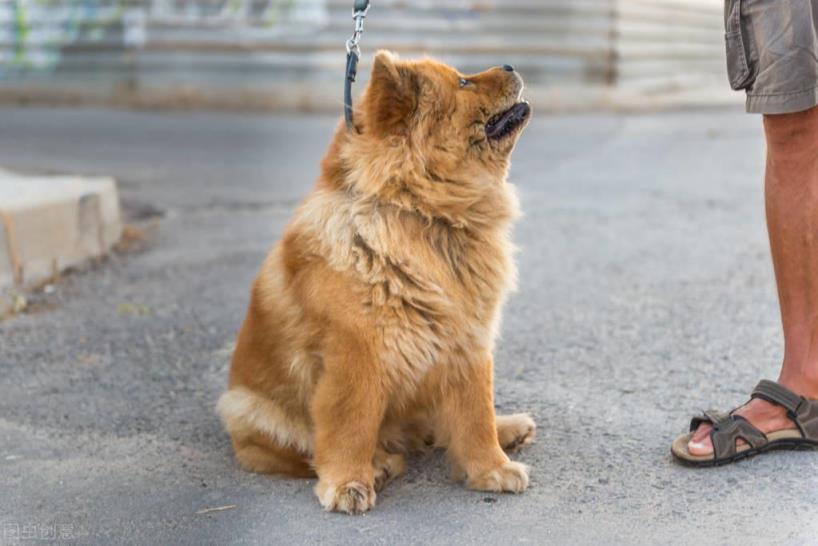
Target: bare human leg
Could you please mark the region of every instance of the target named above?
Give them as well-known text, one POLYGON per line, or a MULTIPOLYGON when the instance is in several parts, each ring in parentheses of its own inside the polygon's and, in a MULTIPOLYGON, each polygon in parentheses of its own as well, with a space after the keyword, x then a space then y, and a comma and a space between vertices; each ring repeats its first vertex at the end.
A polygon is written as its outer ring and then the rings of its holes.
MULTIPOLYGON (((790 114, 763 116, 767 148, 765 195, 768 230, 780 304, 785 344, 784 359, 778 381, 794 392, 811 399, 818 399, 818 107, 807 111, 790 114)), ((757 398, 736 410, 735 414, 743 416, 764 433, 795 428, 794 424, 787 418, 784 408, 757 398)), ((709 424, 702 424, 688 444, 689 453, 696 455, 706 455, 712 453, 709 424)))

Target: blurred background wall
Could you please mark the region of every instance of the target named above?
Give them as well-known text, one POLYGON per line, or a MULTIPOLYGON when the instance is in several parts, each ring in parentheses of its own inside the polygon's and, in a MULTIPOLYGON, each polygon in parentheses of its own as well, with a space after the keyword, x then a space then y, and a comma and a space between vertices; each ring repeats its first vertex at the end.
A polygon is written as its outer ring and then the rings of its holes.
MULTIPOLYGON (((0 100, 7 102, 104 104, 159 107, 200 107, 279 110, 336 110, 340 108, 346 38, 351 34, 351 0, 0 0, 0 100)), ((507 62, 516 66, 528 82, 527 96, 538 109, 571 110, 590 108, 632 109, 685 105, 719 104, 738 100, 728 92, 724 68, 722 0, 373 0, 363 40, 362 82, 375 49, 389 48, 408 58, 429 53, 469 73, 507 62)))

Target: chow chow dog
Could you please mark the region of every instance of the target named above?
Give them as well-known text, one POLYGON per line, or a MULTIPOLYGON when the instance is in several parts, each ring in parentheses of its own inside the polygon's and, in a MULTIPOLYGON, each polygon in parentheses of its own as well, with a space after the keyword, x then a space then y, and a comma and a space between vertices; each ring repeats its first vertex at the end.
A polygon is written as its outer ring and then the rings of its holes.
POLYGON ((247 471, 319 478, 314 490, 324 509, 358 514, 373 508, 377 491, 405 469, 403 453, 425 446, 446 448, 455 478, 474 490, 520 492, 528 487, 527 467, 509 459, 506 453, 532 441, 536 426, 528 414, 496 416, 493 403, 493 349, 503 302, 517 277, 508 230, 519 209, 514 189, 506 180, 511 152, 531 113, 528 103, 521 101, 523 79, 508 64, 468 76, 431 59, 404 61, 383 50, 374 57, 370 80, 358 106, 352 131, 341 122, 323 161, 319 179, 264 262, 252 288, 249 309, 239 334, 229 374, 229 388, 219 399, 218 410, 229 433, 238 463, 247 471))

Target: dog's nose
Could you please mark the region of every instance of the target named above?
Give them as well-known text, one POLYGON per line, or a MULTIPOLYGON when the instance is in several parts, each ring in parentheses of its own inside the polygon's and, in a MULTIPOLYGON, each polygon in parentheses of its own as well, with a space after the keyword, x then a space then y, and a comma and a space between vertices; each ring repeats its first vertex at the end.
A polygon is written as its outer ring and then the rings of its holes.
POLYGON ((508 64, 504 64, 502 68, 506 71, 510 72, 514 72, 514 70, 515 70, 513 66, 508 64))

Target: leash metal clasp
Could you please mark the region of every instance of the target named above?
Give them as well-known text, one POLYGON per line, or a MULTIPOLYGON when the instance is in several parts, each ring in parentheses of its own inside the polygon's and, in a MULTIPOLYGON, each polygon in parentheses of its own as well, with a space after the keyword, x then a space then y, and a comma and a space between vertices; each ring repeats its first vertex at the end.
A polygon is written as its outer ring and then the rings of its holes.
POLYGON ((352 37, 347 40, 346 45, 347 53, 355 52, 357 56, 360 55, 359 43, 364 29, 364 21, 370 8, 370 4, 369 0, 356 0, 353 7, 352 17, 354 21, 354 31, 352 37))
POLYGON ((346 41, 347 58, 345 74, 344 97, 344 114, 347 130, 352 131, 354 127, 353 120, 353 111, 351 86, 357 76, 357 67, 360 54, 360 49, 359 44, 364 28, 364 20, 370 7, 370 0, 355 0, 353 7, 352 14, 354 22, 354 31, 352 37, 346 41))

